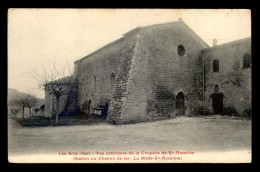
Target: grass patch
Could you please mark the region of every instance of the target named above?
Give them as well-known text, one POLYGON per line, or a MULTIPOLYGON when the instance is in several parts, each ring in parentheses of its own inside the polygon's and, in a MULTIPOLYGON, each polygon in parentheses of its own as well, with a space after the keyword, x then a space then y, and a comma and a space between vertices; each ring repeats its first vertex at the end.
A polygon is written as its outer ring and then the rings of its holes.
POLYGON ((105 116, 100 116, 92 114, 88 115, 82 116, 60 116, 58 125, 56 125, 56 118, 54 117, 47 118, 43 117, 35 117, 22 119, 20 118, 14 118, 14 121, 18 123, 20 126, 27 127, 35 127, 54 126, 64 126, 83 125, 88 125, 101 123, 105 122, 106 118, 105 116))

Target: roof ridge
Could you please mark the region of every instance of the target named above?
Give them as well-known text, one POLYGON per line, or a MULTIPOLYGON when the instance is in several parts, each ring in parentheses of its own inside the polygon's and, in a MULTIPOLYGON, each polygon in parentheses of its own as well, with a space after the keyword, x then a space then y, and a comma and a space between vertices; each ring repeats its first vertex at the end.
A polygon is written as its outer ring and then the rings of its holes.
POLYGON ((164 25, 169 24, 177 23, 180 21, 175 21, 171 22, 167 22, 154 24, 144 26, 140 26, 133 29, 132 29, 124 34, 123 35, 123 36, 127 36, 130 32, 131 33, 135 31, 140 31, 138 30, 143 29, 156 26, 164 25))
POLYGON ((182 23, 185 27, 186 25, 186 29, 187 28, 198 38, 208 47, 210 47, 201 37, 197 35, 197 33, 192 30, 185 22, 181 21, 178 22, 182 23))
POLYGON ((119 38, 107 44, 106 44, 103 46, 97 49, 85 56, 73 62, 75 63, 73 64, 77 63, 82 60, 92 55, 105 48, 114 44, 115 43, 124 39, 124 37, 120 37, 122 38, 119 38))
POLYGON ((78 60, 74 61, 74 64, 77 63, 86 58, 101 50, 106 47, 107 47, 117 42, 118 41, 125 39, 125 37, 129 36, 138 32, 142 29, 144 29, 157 26, 165 25, 170 24, 181 23, 193 33, 196 37, 200 39, 205 46, 210 47, 207 43, 198 36, 190 27, 181 20, 177 20, 179 21, 164 22, 164 23, 153 24, 145 26, 137 27, 129 31, 122 35, 122 37, 115 40, 114 41, 107 44, 101 47, 89 54, 85 56, 78 60))
POLYGON ((231 45, 229 44, 234 44, 239 43, 245 41, 249 39, 251 39, 251 37, 248 37, 244 38, 232 41, 221 44, 211 47, 203 49, 201 50, 204 51, 215 49, 222 48, 220 47, 231 45))
POLYGON ((150 27, 163 25, 170 24, 178 23, 180 21, 170 21, 172 22, 167 22, 155 24, 147 25, 148 26, 143 26, 140 28, 146 28, 150 27))
POLYGON ((153 24, 145 26, 139 27, 136 28, 131 30, 125 34, 123 35, 127 35, 127 34, 135 31, 135 30, 139 31, 139 30, 148 28, 158 26, 170 24, 180 23, 182 24, 192 32, 196 37, 200 39, 205 46, 210 47, 201 37, 196 34, 196 32, 195 32, 181 19, 182 20, 167 22, 157 24, 153 24))

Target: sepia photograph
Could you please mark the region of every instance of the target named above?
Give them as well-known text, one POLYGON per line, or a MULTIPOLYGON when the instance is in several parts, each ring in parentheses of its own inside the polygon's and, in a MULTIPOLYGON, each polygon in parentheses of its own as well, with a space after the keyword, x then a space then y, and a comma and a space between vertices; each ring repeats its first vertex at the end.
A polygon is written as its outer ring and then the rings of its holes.
POLYGON ((13 163, 252 163, 252 82, 251 21, 251 9, 58 9, 31 9, 9 8, 8 13, 8 81, 7 99, 8 117, 7 121, 8 131, 8 162, 13 163))

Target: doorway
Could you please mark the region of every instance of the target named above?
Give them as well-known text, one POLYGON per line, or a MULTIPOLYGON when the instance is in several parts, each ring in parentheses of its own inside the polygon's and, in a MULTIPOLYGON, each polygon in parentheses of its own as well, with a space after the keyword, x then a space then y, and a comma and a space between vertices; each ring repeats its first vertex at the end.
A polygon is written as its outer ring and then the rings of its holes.
POLYGON ((223 94, 221 93, 214 93, 212 96, 212 101, 213 113, 216 114, 223 114, 223 94))
POLYGON ((185 105, 184 96, 183 92, 179 92, 176 97, 176 107, 178 110, 178 115, 184 115, 185 113, 185 105))
POLYGON ((91 106, 91 100, 89 100, 88 105, 88 109, 87 107, 88 111, 88 114, 91 114, 92 113, 91 106))

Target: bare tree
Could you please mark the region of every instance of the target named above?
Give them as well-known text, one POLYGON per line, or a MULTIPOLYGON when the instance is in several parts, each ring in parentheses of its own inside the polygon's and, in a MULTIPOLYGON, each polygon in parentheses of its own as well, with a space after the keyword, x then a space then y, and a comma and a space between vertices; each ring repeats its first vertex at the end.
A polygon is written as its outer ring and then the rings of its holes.
POLYGON ((28 105, 28 101, 29 95, 24 93, 21 93, 17 94, 17 96, 12 100, 12 104, 14 104, 21 107, 22 109, 22 116, 24 120, 24 111, 25 107, 29 106, 28 105))
POLYGON ((34 96, 30 95, 29 97, 28 95, 27 104, 28 109, 29 107, 30 119, 32 117, 31 108, 35 106, 36 106, 37 102, 38 104, 38 99, 34 96))
POLYGON ((76 84, 72 75, 73 75, 73 69, 68 62, 67 60, 65 64, 66 65, 56 65, 55 61, 52 65, 50 65, 48 71, 43 65, 43 61, 42 64, 42 72, 43 73, 39 74, 34 73, 34 78, 35 76, 39 88, 52 95, 55 96, 56 102, 56 110, 55 114, 56 118, 56 124, 58 124, 58 117, 60 112, 59 111, 60 97, 66 94, 69 94, 75 86, 76 84))

